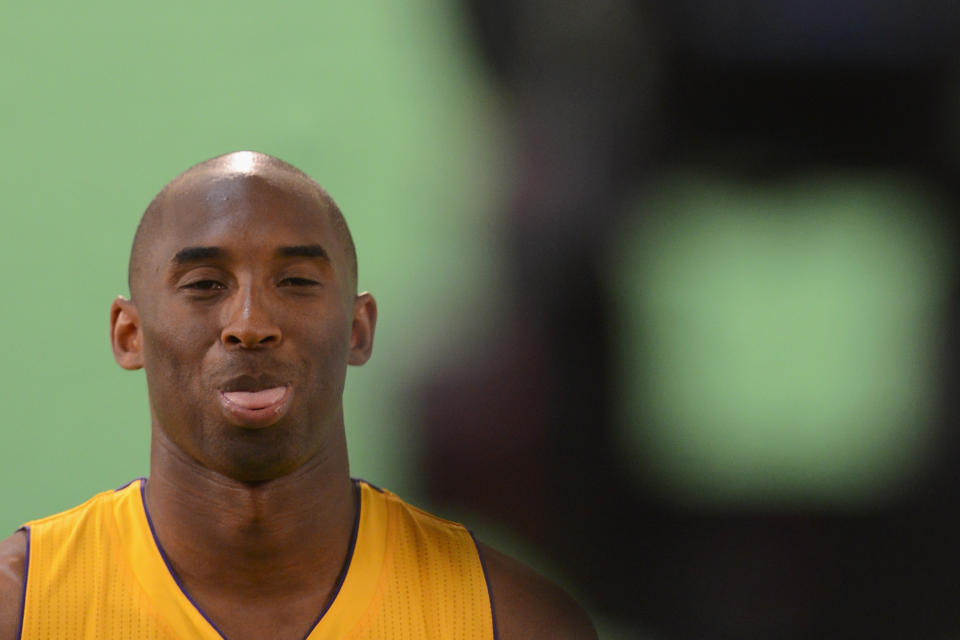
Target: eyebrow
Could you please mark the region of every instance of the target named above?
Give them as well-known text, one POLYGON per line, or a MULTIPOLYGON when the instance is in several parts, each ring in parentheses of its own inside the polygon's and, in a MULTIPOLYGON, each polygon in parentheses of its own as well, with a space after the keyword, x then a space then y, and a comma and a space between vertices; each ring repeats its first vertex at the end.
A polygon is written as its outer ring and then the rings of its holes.
POLYGON ((199 246, 195 247, 187 247, 179 251, 173 256, 172 261, 175 264, 180 265, 198 261, 219 258, 223 257, 225 254, 224 250, 218 247, 206 246, 199 246))
POLYGON ((307 245, 284 246, 277 249, 275 253, 280 257, 295 257, 318 258, 330 263, 330 258, 328 253, 322 246, 315 244, 307 245))
MULTIPOLYGON (((220 247, 212 246, 196 246, 183 248, 173 256, 172 263, 176 265, 182 265, 205 260, 220 259, 226 257, 226 251, 220 247)), ((312 244, 307 245, 281 246, 275 252, 276 256, 285 258, 296 257, 317 258, 330 263, 329 253, 320 245, 312 244)))

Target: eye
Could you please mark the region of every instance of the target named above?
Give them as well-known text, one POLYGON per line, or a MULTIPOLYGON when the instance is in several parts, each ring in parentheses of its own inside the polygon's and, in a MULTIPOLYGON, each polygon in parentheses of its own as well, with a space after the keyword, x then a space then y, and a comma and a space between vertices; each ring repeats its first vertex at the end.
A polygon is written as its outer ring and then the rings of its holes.
POLYGON ((300 277, 288 277, 283 279, 279 282, 279 286, 293 286, 297 287, 318 286, 320 283, 312 279, 300 277))
POLYGON ((208 291, 220 289, 224 289, 226 286, 216 280, 206 279, 186 283, 180 287, 183 289, 198 291, 208 291))

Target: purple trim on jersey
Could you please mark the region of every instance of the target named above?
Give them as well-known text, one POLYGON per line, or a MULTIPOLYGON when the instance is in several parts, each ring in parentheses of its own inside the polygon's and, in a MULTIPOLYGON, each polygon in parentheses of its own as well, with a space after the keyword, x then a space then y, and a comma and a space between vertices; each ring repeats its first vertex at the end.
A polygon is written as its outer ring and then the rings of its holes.
POLYGON ((147 479, 143 477, 139 477, 134 479, 115 489, 114 492, 118 492, 123 490, 124 489, 125 489, 135 482, 142 480, 144 481, 147 479))
POLYGON ((378 492, 382 494, 385 493, 383 489, 373 484, 366 480, 358 478, 353 478, 353 482, 362 482, 378 492))
POLYGON ((499 637, 495 612, 494 599, 490 584, 489 576, 485 560, 478 541, 473 532, 467 529, 475 545, 481 565, 482 570, 486 584, 490 603, 491 616, 493 628, 493 639, 498 640, 499 637))
POLYGON ((22 639, 27 592, 27 584, 29 577, 30 546, 31 536, 30 526, 25 526, 18 529, 25 532, 26 538, 23 587, 23 595, 21 603, 20 610, 17 639, 22 639))
POLYGON ((356 499, 356 511, 350 540, 348 544, 348 552, 343 566, 329 598, 326 604, 323 608, 303 640, 306 640, 319 624, 336 599, 342 587, 351 564, 357 540, 360 520, 362 494, 360 488, 358 481, 355 479, 353 480, 356 499))
POLYGON ((145 490, 147 480, 143 477, 140 486, 140 491, 145 515, 156 547, 167 568, 169 573, 182 593, 200 614, 223 639, 227 640, 225 635, 214 623, 199 606, 186 590, 172 567, 167 556, 159 542, 155 530, 147 505, 145 490))

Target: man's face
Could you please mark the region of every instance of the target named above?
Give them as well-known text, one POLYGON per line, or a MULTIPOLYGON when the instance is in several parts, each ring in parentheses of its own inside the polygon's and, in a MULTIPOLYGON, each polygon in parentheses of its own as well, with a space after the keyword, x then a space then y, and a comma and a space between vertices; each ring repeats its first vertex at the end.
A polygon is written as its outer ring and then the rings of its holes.
POLYGON ((282 175, 268 179, 246 175, 223 177, 201 175, 178 186, 164 201, 160 224, 146 252, 135 304, 140 317, 143 365, 146 371, 154 428, 201 465, 243 481, 261 481, 287 474, 323 451, 325 443, 342 423, 341 400, 346 368, 355 342, 354 318, 359 305, 343 244, 320 196, 304 182, 282 175))

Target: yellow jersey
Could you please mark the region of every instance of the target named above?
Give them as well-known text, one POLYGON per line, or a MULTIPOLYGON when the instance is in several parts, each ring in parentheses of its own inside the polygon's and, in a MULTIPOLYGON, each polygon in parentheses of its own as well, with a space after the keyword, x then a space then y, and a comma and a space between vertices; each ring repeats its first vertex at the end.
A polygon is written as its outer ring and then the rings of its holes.
MULTIPOLYGON (((115 640, 166 640, 179 639, 224 640, 224 636, 192 600, 173 573, 154 534, 143 492, 147 480, 142 478, 114 491, 103 492, 69 511, 27 523, 27 564, 21 628, 21 640, 73 640, 101 638, 115 640)), ((361 500, 348 558, 333 595, 305 640, 416 640, 429 639, 495 640, 493 612, 483 562, 472 534, 463 526, 432 516, 365 482, 354 481, 361 500)))

